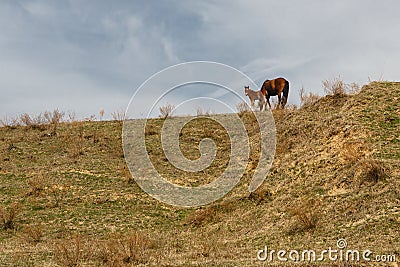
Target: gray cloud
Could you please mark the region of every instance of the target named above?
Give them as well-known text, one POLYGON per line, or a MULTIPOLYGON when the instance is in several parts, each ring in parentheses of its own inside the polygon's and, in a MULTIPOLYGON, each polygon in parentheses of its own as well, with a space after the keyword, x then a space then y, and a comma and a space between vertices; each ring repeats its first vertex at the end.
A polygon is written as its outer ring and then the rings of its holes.
POLYGON ((0 7, 0 89, 1 98, 0 116, 17 114, 21 112, 35 113, 56 107, 75 111, 82 117, 97 113, 102 107, 109 113, 126 106, 135 89, 152 74, 170 65, 190 60, 210 60, 228 64, 244 72, 260 84, 267 78, 283 76, 290 81, 292 89, 289 102, 298 103, 298 89, 304 86, 306 90, 322 93, 321 80, 340 75, 346 81, 364 83, 370 78, 396 80, 400 59, 400 37, 400 19, 396 12, 400 6, 398 1, 273 1, 113 1, 53 1, 47 0, 17 1, 5 0, 0 7))

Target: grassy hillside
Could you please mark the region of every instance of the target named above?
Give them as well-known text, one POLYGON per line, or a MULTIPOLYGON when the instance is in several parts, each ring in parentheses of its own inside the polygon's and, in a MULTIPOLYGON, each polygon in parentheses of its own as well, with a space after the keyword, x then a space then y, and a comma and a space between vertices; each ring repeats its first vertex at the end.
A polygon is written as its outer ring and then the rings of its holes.
MULTIPOLYGON (((274 163, 263 185, 253 194, 247 193, 247 186, 258 160, 259 131, 250 112, 241 115, 250 136, 252 150, 248 166, 241 183, 222 200, 201 208, 179 208, 166 205, 151 198, 136 185, 126 167, 121 146, 121 123, 114 121, 61 123, 53 134, 52 127, 0 127, 0 234, 0 265, 21 266, 259 266, 269 263, 257 261, 257 251, 267 246, 272 249, 298 250, 335 248, 338 238, 345 238, 350 249, 371 250, 375 254, 395 254, 400 260, 400 83, 370 83, 355 95, 327 96, 298 110, 273 110, 277 131, 277 145, 274 163)), ((216 160, 204 171, 190 175, 175 169, 166 159, 160 147, 160 131, 163 119, 149 120, 146 143, 151 158, 158 171, 175 183, 193 186, 208 183, 220 175, 229 160, 230 142, 222 127, 206 118, 193 121, 182 130, 181 146, 187 157, 194 159, 199 156, 198 143, 203 137, 210 137, 217 141, 218 149, 216 160)))

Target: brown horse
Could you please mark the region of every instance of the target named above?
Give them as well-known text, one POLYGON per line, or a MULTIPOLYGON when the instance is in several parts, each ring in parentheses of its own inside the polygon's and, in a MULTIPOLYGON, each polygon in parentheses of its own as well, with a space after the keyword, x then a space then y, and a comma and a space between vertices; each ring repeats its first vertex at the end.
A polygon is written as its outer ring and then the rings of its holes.
POLYGON ((246 86, 244 87, 245 91, 245 95, 249 97, 251 103, 251 107, 253 111, 254 109, 254 103, 257 99, 260 110, 261 111, 263 111, 263 108, 265 108, 265 98, 261 91, 254 91, 249 88, 249 86, 246 86))
POLYGON ((270 96, 278 96, 278 108, 280 104, 282 108, 283 109, 287 102, 289 91, 289 82, 285 79, 280 77, 272 80, 266 80, 263 84, 260 91, 262 92, 266 99, 266 100, 271 110, 271 106, 269 100, 270 96))

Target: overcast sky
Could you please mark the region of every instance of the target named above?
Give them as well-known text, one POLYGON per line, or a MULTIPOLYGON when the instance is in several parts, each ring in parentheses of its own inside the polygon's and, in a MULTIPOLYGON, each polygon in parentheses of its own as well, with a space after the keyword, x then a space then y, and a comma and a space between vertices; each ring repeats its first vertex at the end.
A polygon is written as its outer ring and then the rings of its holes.
POLYGON ((94 1, 75 0, 65 1, 44 0, 30 1, 0 0, 0 117, 11 116, 24 112, 35 114, 56 108, 66 111, 75 111, 78 117, 87 117, 104 109, 108 118, 111 112, 125 108, 134 92, 148 77, 166 67, 186 61, 207 60, 229 65, 242 71, 260 85, 266 78, 285 77, 290 83, 289 103, 298 103, 298 90, 303 86, 306 90, 323 94, 321 80, 340 76, 346 82, 366 83, 369 79, 400 80, 400 1, 373 1, 327 1, 321 0, 283 1, 237 1, 233 0, 165 1, 94 1))

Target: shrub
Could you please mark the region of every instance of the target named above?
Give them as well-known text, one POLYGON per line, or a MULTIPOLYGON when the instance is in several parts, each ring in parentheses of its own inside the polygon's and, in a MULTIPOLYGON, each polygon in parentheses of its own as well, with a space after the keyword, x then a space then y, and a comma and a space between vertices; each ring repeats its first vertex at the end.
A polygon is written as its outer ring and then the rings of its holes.
POLYGON ((53 112, 46 111, 43 115, 48 124, 52 126, 52 129, 51 134, 54 135, 56 134, 56 129, 57 131, 58 125, 62 122, 63 116, 64 118, 65 113, 58 110, 59 109, 54 109, 53 112))
POLYGON ((292 230, 305 231, 314 230, 316 227, 319 220, 319 216, 318 206, 319 202, 312 198, 307 198, 309 199, 304 199, 300 200, 300 202, 289 209, 289 213, 295 218, 295 224, 292 230))
POLYGON ((303 86, 300 90, 299 94, 300 98, 300 107, 307 106, 305 105, 310 105, 318 101, 321 97, 318 95, 311 92, 310 91, 307 95, 305 92, 304 88, 303 86))
POLYGON ((121 109, 120 109, 116 111, 111 114, 114 121, 115 121, 122 125, 123 121, 127 118, 125 110, 121 109))
POLYGON ((203 111, 203 109, 201 107, 197 107, 196 110, 196 115, 199 116, 208 116, 212 114, 213 113, 209 110, 203 111))
POLYGON ((0 219, 2 226, 2 227, 4 230, 11 229, 15 229, 16 225, 16 218, 20 212, 19 204, 15 202, 14 202, 12 203, 11 203, 8 209, 8 210, 4 207, 0 208, 0 219))
POLYGON ((209 206, 211 207, 202 208, 195 211, 185 218, 185 224, 189 224, 195 226, 199 226, 203 224, 204 223, 212 221, 216 216, 217 215, 217 211, 215 207, 209 206))
POLYGON ((77 236, 70 240, 62 240, 56 243, 54 249, 54 253, 56 261, 59 265, 68 267, 79 266, 84 259, 84 254, 83 247, 84 245, 81 236, 77 236))
POLYGON ((361 168, 361 176, 360 183, 367 182, 372 183, 376 183, 379 181, 383 180, 388 177, 386 170, 383 164, 383 162, 375 160, 376 159, 365 159, 361 161, 360 160, 361 168))
POLYGON ((27 193, 28 196, 32 196, 31 195, 35 196, 39 196, 43 193, 46 186, 48 182, 47 182, 45 177, 41 174, 39 175, 34 177, 28 180, 27 183, 29 187, 29 191, 27 193))
POLYGON ((18 126, 20 126, 19 120, 16 118, 14 118, 6 116, 2 119, 0 119, 0 127, 7 127, 14 128, 18 126))
POLYGON ((166 105, 160 107, 159 109, 160 113, 159 117, 163 118, 164 119, 165 119, 172 116, 173 112, 175 108, 175 106, 171 104, 167 103, 166 105))
POLYGON ((253 201, 258 204, 264 203, 268 202, 272 200, 272 195, 269 190, 265 189, 258 188, 257 190, 250 193, 248 199, 249 197, 249 200, 253 201))
POLYGON ((29 242, 32 243, 39 243, 41 240, 42 242, 43 234, 43 226, 39 225, 28 225, 24 230, 25 239, 29 242))
POLYGON ((67 185, 63 185, 55 183, 54 183, 47 188, 47 195, 46 195, 49 200, 53 202, 53 206, 55 207, 59 207, 64 201, 67 195, 69 188, 69 186, 67 185))
POLYGON ((154 242, 145 235, 138 231, 134 231, 127 235, 115 234, 109 237, 107 241, 103 242, 99 242, 97 245, 98 249, 95 256, 97 260, 101 260, 103 264, 108 264, 112 266, 122 266, 126 264, 130 264, 128 266, 139 264, 143 264, 149 262, 150 258, 150 253, 149 249, 154 248, 154 242))
POLYGON ((334 78, 331 80, 323 80, 322 82, 324 90, 327 95, 338 96, 342 96, 346 94, 351 94, 359 92, 360 88, 360 86, 356 83, 346 84, 348 83, 343 82, 343 81, 340 76, 336 78, 334 78))
POLYGON ((237 112, 238 110, 239 115, 241 115, 245 113, 250 111, 250 109, 249 105, 245 102, 239 102, 236 106, 237 112))
POLYGON ((100 118, 99 116, 100 120, 101 121, 102 121, 105 113, 105 110, 103 109, 102 108, 99 112, 100 118))

